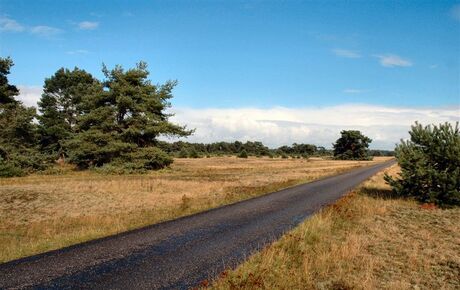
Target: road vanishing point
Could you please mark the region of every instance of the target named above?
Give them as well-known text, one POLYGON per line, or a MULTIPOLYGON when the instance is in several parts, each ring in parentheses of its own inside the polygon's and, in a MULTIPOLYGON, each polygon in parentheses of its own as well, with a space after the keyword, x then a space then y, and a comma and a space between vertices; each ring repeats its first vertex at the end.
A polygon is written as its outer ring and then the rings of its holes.
POLYGON ((382 163, 360 168, 338 175, 303 184, 247 200, 178 219, 149 226, 139 229, 8 262, 0 265, 0 289, 171 289, 187 289, 198 285, 205 280, 211 280, 226 269, 235 267, 249 256, 275 240, 323 207, 332 203, 367 179, 396 161, 392 160, 382 163))

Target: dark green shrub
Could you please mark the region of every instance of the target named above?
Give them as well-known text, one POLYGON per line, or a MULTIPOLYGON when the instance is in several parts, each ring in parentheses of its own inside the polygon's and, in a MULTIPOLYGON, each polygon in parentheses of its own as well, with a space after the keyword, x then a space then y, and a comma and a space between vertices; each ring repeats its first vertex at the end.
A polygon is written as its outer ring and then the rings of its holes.
POLYGON ((242 150, 238 155, 237 157, 240 158, 248 158, 248 154, 247 154, 246 150, 242 150))
POLYGON ((193 148, 190 152, 189 157, 192 158, 200 158, 200 156, 198 152, 194 149, 193 148))
POLYGON ((188 158, 189 154, 187 150, 185 149, 181 149, 181 151, 179 153, 178 157, 181 158, 188 158))
POLYGON ((385 179, 392 187, 394 192, 399 196, 412 197, 422 202, 433 203, 440 205, 460 205, 460 136, 458 122, 455 127, 448 123, 440 124, 439 126, 431 125, 423 127, 420 123, 416 123, 409 132, 410 136, 410 140, 401 142, 396 148, 396 157, 401 168, 400 179, 394 179, 386 174, 385 179))
POLYGON ((7 163, 0 161, 0 177, 13 177, 24 176, 26 173, 19 167, 15 166, 12 164, 7 163))

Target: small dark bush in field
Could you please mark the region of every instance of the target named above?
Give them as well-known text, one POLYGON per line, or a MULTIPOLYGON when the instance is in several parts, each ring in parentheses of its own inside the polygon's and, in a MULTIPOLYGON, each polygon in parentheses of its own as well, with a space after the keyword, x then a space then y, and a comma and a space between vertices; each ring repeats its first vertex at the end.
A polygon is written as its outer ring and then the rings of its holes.
POLYGON ((453 205, 460 206, 460 134, 458 123, 454 127, 448 123, 440 124, 439 126, 431 125, 423 127, 420 123, 416 123, 412 128, 410 132, 410 140, 401 142, 396 148, 396 157, 401 168, 401 179, 395 179, 387 175, 385 179, 392 187, 394 192, 399 196, 412 197, 422 202, 430 203, 434 203, 438 205, 453 205))
POLYGON ((244 150, 242 151, 238 154, 239 159, 240 158, 248 158, 248 155, 246 151, 244 150))
POLYGON ((0 177, 12 177, 21 176, 25 175, 25 172, 19 167, 17 167, 11 164, 3 162, 0 161, 0 177))
POLYGON ((189 157, 192 158, 200 158, 200 156, 198 152, 196 150, 192 149, 190 152, 189 157))
POLYGON ((288 155, 283 153, 282 155, 281 153, 281 158, 286 159, 290 158, 289 157, 288 155))
POLYGON ((181 158, 188 158, 189 154, 187 150, 186 149, 182 149, 179 153, 178 157, 181 158))

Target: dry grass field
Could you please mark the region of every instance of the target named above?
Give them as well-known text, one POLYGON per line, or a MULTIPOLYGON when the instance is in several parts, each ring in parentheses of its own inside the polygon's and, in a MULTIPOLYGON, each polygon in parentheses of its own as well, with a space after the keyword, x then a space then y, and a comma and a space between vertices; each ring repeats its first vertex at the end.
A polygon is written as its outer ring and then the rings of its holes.
MULTIPOLYGON (((220 279, 212 286, 216 289, 460 289, 460 209, 440 209, 427 205, 421 205, 411 201, 391 198, 391 192, 383 180, 382 172, 363 184, 361 188, 343 198, 336 204, 315 215, 262 251, 254 255, 235 270, 222 273, 220 279)), ((398 167, 394 166, 387 170, 390 174, 397 174, 398 167)))
POLYGON ((89 171, 77 172, 65 167, 56 169, 53 175, 34 175, 18 178, 0 179, 0 262, 6 261, 74 244, 80 242, 117 233, 249 198, 258 195, 322 177, 385 160, 377 157, 374 161, 337 161, 317 159, 280 159, 258 158, 241 159, 233 157, 215 157, 199 159, 177 159, 170 168, 143 175, 104 175, 89 171))

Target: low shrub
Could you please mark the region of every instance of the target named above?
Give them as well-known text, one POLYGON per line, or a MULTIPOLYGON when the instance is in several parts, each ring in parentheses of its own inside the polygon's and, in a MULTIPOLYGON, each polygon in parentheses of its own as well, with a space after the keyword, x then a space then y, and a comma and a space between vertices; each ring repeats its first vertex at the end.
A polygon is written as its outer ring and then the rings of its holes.
POLYGON ((248 152, 247 154, 246 150, 243 150, 238 154, 238 158, 248 158, 248 152))

